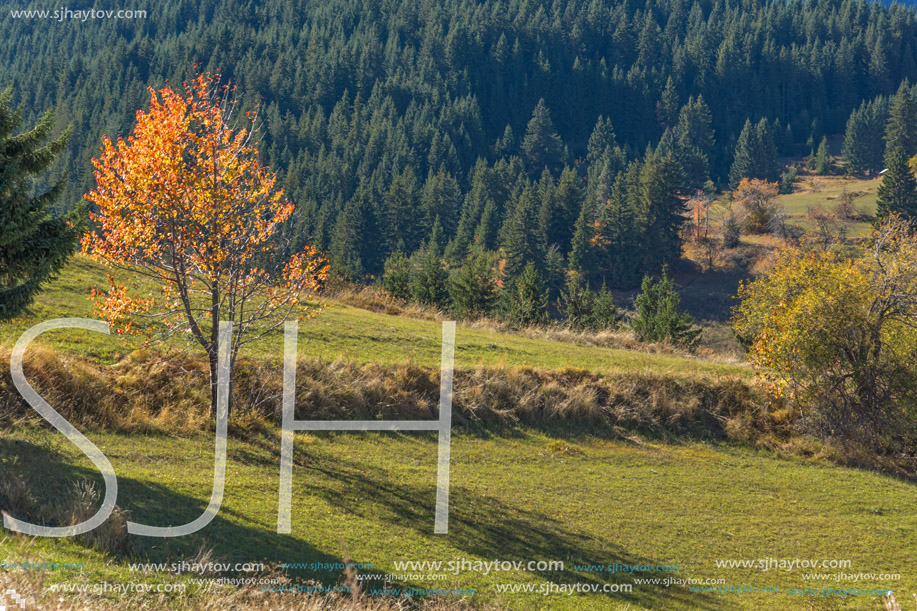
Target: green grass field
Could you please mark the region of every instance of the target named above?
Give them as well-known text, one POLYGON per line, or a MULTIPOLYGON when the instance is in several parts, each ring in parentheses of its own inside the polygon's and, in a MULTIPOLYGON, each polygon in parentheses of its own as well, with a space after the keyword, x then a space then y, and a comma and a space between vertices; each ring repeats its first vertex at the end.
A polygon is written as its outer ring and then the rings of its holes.
MULTIPOLYGON (((300 434, 295 443, 293 534, 276 535, 279 441, 276 437, 230 442, 226 495, 221 513, 205 531, 182 539, 142 541, 137 556, 147 562, 191 561, 201 548, 213 548, 214 557, 225 561, 298 563, 347 561, 373 564, 371 573, 396 573, 394 561, 479 560, 562 560, 563 571, 449 574, 444 581, 404 580, 402 586, 472 588, 470 601, 514 609, 806 609, 806 599, 786 593, 789 588, 863 587, 863 583, 805 581, 802 570, 719 569, 715 562, 733 559, 796 558, 850 560, 846 573, 901 573, 901 581, 865 584, 905 592, 915 591, 914 552, 917 542, 914 486, 885 476, 724 446, 634 444, 590 438, 558 443, 542 435, 522 431, 511 437, 458 436, 453 443, 450 531, 446 536, 433 535, 436 442, 428 434, 300 434), (726 586, 779 586, 783 593, 698 593, 683 585, 634 585, 630 593, 583 595, 500 594, 498 584, 630 583, 633 578, 723 579, 726 586), (678 572, 626 575, 577 570, 577 565, 615 564, 678 565, 678 572)), ((112 461, 120 482, 120 502, 137 522, 161 525, 191 521, 205 508, 212 479, 212 439, 90 434, 112 461)), ((88 461, 60 436, 26 427, 3 437, 0 455, 18 454, 27 476, 43 497, 53 499, 65 491, 62 479, 95 476, 88 461)), ((84 582, 139 580, 124 562, 68 541, 38 540, 32 545, 8 538, 0 560, 32 559, 86 564, 86 571, 50 573, 48 579, 84 582)), ((291 570, 291 576, 335 582, 340 574, 291 570)), ((872 609, 872 597, 855 597, 840 608, 872 609)), ((174 578, 150 573, 141 579, 150 582, 174 578)))
MULTIPOLYGON (((226 496, 219 516, 205 530, 183 539, 138 539, 130 554, 102 551, 71 539, 0 538, 0 562, 83 563, 83 570, 47 572, 43 588, 58 583, 176 582, 189 586, 187 594, 166 599, 165 608, 192 609, 214 592, 201 591, 189 576, 130 572, 129 562, 189 562, 209 549, 219 561, 284 563, 353 562, 373 564, 362 573, 396 573, 396 561, 563 561, 564 570, 450 573, 434 581, 426 570, 394 580, 401 587, 474 589, 464 604, 512 609, 612 609, 624 611, 683 609, 883 609, 877 596, 802 596, 789 593, 790 588, 891 588, 905 605, 917 589, 917 487, 886 475, 738 445, 616 437, 518 428, 474 431, 457 428, 452 443, 450 534, 433 535, 437 439, 431 434, 297 434, 295 455, 293 533, 276 534, 280 440, 275 423, 260 432, 229 440, 226 496), (718 568, 718 560, 809 559, 850 561, 843 569, 823 568, 812 572, 848 574, 837 581, 804 580, 805 569, 718 568), (602 587, 618 584, 633 586, 630 592, 542 595, 537 589, 575 585, 602 587), (609 574, 579 566, 612 565, 678 565, 678 571, 609 574), (699 585, 723 588, 781 588, 780 592, 697 591, 699 585), (854 579, 852 574, 900 574, 898 580, 854 579), (512 585, 535 587, 535 593, 500 592, 512 585), (634 579, 668 578, 678 582, 636 584, 634 579)), ((108 455, 119 478, 119 503, 135 522, 163 525, 190 522, 206 508, 212 480, 213 438, 207 435, 131 435, 88 430, 85 434, 108 455)), ((487 363, 553 369, 580 367, 613 374, 651 371, 661 375, 748 379, 749 369, 698 359, 547 341, 459 326, 455 364, 464 369, 487 363)), ((439 364, 439 322, 395 317, 330 302, 321 316, 300 326, 300 355, 386 364, 410 361, 434 368, 439 364)), ((42 504, 67 505, 74 480, 101 480, 86 458, 58 433, 21 422, 0 437, 0 468, 15 470, 42 504)), ((41 320, 66 316, 91 316, 88 287, 105 285, 104 270, 79 257, 39 299, 28 316, 0 329, 0 345, 9 347, 24 329, 41 320)), ((133 349, 123 338, 59 333, 41 341, 56 351, 102 363, 114 363, 133 349)), ((287 569, 290 578, 341 584, 342 573, 287 569)), ((265 341, 252 356, 280 357, 281 336, 265 341)))

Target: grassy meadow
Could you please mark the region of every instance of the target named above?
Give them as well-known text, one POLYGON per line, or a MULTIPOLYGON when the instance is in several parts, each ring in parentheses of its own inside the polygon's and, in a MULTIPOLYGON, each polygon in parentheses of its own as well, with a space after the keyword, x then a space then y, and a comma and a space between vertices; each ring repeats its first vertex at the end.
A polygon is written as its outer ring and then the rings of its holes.
MULTIPOLYGON (((84 571, 48 573, 47 580, 89 583, 138 580, 126 561, 169 562, 195 558, 203 547, 223 561, 280 563, 343 562, 372 563, 371 573, 397 573, 394 561, 453 560, 563 560, 563 571, 449 575, 442 581, 404 581, 402 586, 474 588, 468 604, 514 609, 806 609, 822 602, 784 593, 697 593, 682 585, 634 585, 631 593, 565 596, 498 592, 498 584, 627 583, 635 576, 723 581, 728 586, 856 587, 864 584, 805 581, 800 570, 718 569, 716 560, 802 557, 851 560, 850 573, 902 573, 902 580, 891 585, 897 592, 917 588, 912 569, 917 538, 914 485, 881 475, 720 445, 635 443, 587 437, 559 442, 543 434, 522 431, 510 436, 458 435, 453 443, 450 531, 447 536, 433 535, 436 441, 428 434, 299 434, 295 443, 293 534, 276 535, 278 437, 230 441, 226 496, 219 517, 200 534, 173 540, 140 540, 128 558, 100 552, 70 541, 6 539, 2 548, 7 561, 24 558, 84 564, 84 571), (677 564, 678 572, 625 575, 577 570, 576 565, 677 564)), ((134 521, 159 525, 190 521, 206 507, 212 475, 212 441, 207 437, 184 438, 95 434, 90 436, 111 459, 120 482, 120 502, 134 521)), ((96 476, 83 456, 60 437, 28 426, 3 437, 0 456, 18 455, 29 482, 41 482, 40 495, 52 501, 67 490, 62 481, 96 476)), ((172 603, 193 605, 196 587, 188 578, 149 573, 144 581, 170 580, 188 583, 187 600, 176 598, 172 603)), ((336 582, 342 576, 331 572, 289 570, 290 577, 336 582)), ((837 608, 872 609, 872 597, 850 598, 837 608)))
MULTIPOLYGON (((875 214, 878 187, 881 183, 881 178, 864 179, 840 176, 818 176, 802 175, 794 187, 794 192, 780 196, 779 201, 785 208, 790 223, 807 230, 813 230, 812 222, 807 216, 809 209, 820 206, 827 212, 833 212, 836 208, 845 192, 853 197, 853 207, 859 214, 867 216, 875 214)), ((848 232, 849 238, 866 237, 871 227, 871 223, 865 220, 851 221, 848 232)))
MULTIPOLYGON (((903 602, 917 589, 917 490, 913 483, 873 471, 835 465, 816 450, 791 451, 742 441, 741 414, 711 405, 720 388, 747 388, 751 373, 746 367, 709 359, 598 346, 477 326, 458 326, 456 351, 458 419, 453 436, 449 535, 433 535, 437 439, 428 433, 300 433, 295 440, 292 534, 276 534, 280 436, 274 411, 257 427, 234 427, 229 443, 225 499, 218 517, 199 534, 175 539, 119 538, 116 545, 76 539, 32 539, 7 533, 0 540, 0 563, 33 562, 79 563, 80 570, 29 574, 0 570, 0 585, 31 589, 43 606, 55 603, 54 584, 145 583, 182 585, 185 592, 123 598, 115 593, 60 595, 60 605, 170 609, 229 608, 382 608, 402 598, 374 594, 379 580, 360 582, 341 572, 278 566, 284 564, 363 563, 363 575, 396 574, 389 587, 474 589, 474 595, 433 598, 415 595, 411 604, 431 608, 674 610, 685 609, 883 609, 879 596, 791 595, 790 588, 891 588, 903 602), (232 603, 233 587, 198 583, 195 575, 130 570, 130 564, 202 560, 267 564, 266 577, 288 584, 363 585, 358 603, 350 592, 314 599, 311 594, 264 592, 259 585, 245 586, 254 598, 232 603), (548 393, 564 394, 557 402, 570 412, 508 426, 467 425, 468 403, 488 404, 495 395, 523 404, 548 393), (848 568, 828 573, 900 575, 894 582, 845 577, 827 581, 804 580, 805 569, 720 568, 716 561, 769 559, 849 560, 848 568), (398 571, 396 561, 563 561, 563 570, 474 572, 398 571), (481 383, 481 371, 542 380, 525 396, 461 386, 481 383), (683 420, 716 423, 722 434, 695 436, 683 420), (636 573, 597 571, 596 565, 648 565, 636 573), (556 588, 573 584, 600 589, 594 593, 557 593, 556 588), (590 418, 591 411, 614 412, 613 426, 590 418), (643 408, 661 423, 658 428, 640 426, 643 408), (588 385, 563 386, 584 376, 596 376, 588 385), (650 565, 677 565, 677 571, 652 571, 650 565), (596 380, 622 388, 620 396, 603 388, 596 380), (669 583, 634 583, 638 580, 667 578, 669 583), (669 384, 664 400, 652 392, 669 384), (600 591, 630 585, 630 591, 600 591), (534 592, 507 592, 509 586, 534 592)), ((200 515, 209 500, 213 465, 213 433, 163 428, 133 431, 89 426, 85 433, 109 457, 119 478, 119 507, 135 522, 163 525, 185 523, 200 515)), ((349 396, 374 370, 402 372, 384 393, 413 392, 416 375, 434 397, 440 348, 438 320, 389 315, 326 299, 323 314, 300 325, 300 357, 315 363, 351 363, 348 376, 326 402, 349 396)), ((20 414, 0 420, 0 499, 11 494, 10 473, 28 486, 19 507, 40 514, 42 506, 65 512, 76 499, 74 481, 101 481, 90 462, 61 435, 20 414)), ((148 385, 182 386, 181 379, 155 374, 129 339, 81 332, 56 332, 39 339, 36 353, 76 371, 70 383, 90 383, 89 372, 112 371, 114 401, 149 367, 148 385)), ((105 286, 105 270, 78 256, 24 317, 0 329, 0 348, 8 350, 22 331, 39 321, 64 316, 91 317, 90 286, 105 286)), ((276 362, 281 356, 280 334, 258 345, 246 358, 276 362)), ((104 401, 99 379, 88 401, 104 401)), ((761 416, 773 425, 781 417, 779 412, 761 416)), ((519 413, 544 407, 515 405, 519 413)), ((106 528, 118 534, 114 518, 106 528)), ((228 571, 223 577, 249 577, 228 571)))

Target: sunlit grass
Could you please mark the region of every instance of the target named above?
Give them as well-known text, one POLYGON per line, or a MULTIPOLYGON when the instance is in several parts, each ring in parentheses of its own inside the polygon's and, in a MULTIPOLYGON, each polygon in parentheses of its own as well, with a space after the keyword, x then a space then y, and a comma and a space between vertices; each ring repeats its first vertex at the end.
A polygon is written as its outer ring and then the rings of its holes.
MULTIPOLYGON (((697 594, 678 586, 635 585, 631 594, 576 596, 499 595, 494 587, 500 583, 629 583, 631 576, 576 571, 576 564, 677 564, 676 578, 725 578, 727 585, 799 587, 863 587, 863 583, 811 583, 796 571, 716 568, 716 560, 774 558, 850 559, 849 573, 902 573, 902 580, 889 586, 904 593, 916 588, 913 554, 917 541, 917 489, 886 476, 798 459, 784 460, 750 450, 704 444, 642 445, 587 438, 557 442, 539 433, 521 431, 513 437, 456 436, 452 445, 450 534, 433 535, 437 440, 429 434, 301 434, 296 439, 292 535, 276 535, 279 441, 276 432, 253 441, 230 440, 225 502, 216 521, 197 535, 171 540, 141 539, 138 557, 151 562, 177 562, 194 557, 202 547, 213 548, 216 558, 234 561, 302 562, 347 560, 374 564, 373 572, 393 573, 399 560, 564 560, 565 571, 553 573, 463 573, 435 583, 437 587, 475 588, 474 603, 492 602, 509 609, 615 609, 624 602, 632 609, 804 609, 806 601, 783 594, 697 594)), ((179 524, 194 518, 206 507, 212 475, 212 438, 181 438, 88 434, 111 460, 120 479, 119 503, 140 523, 179 524)), ((17 454, 37 496, 56 499, 67 478, 96 476, 91 464, 57 433, 27 428, 0 441, 0 458, 17 454)), ((123 559, 84 549, 72 541, 36 540, 29 553, 52 561, 88 563, 83 574, 49 573, 50 581, 137 581, 123 559)), ((4 541, 0 557, 21 555, 25 547, 14 538, 4 541)), ((338 581, 341 574, 295 571, 294 577, 338 581)), ((850 609, 872 608, 872 598, 845 601, 850 609)), ((152 582, 175 578, 152 574, 141 579, 152 582)), ((432 584, 409 579, 405 583, 427 588, 432 584)))
MULTIPOLYGON (((437 322, 377 313, 323 299, 324 307, 320 316, 300 323, 299 354, 330 360, 340 359, 387 364, 409 361, 425 366, 439 366, 441 325, 437 322)), ((500 364, 549 369, 576 367, 602 372, 652 370, 656 372, 682 375, 697 374, 749 375, 748 369, 698 359, 592 346, 579 346, 564 342, 530 338, 510 333, 501 333, 459 325, 457 333, 456 366, 471 367, 480 364, 500 364)), ((107 288, 106 269, 82 257, 76 257, 63 272, 38 298, 28 314, 0 328, 0 344, 11 346, 24 330, 40 321, 64 317, 94 317, 89 292, 91 287, 107 288)), ((140 339, 111 336, 77 330, 51 332, 38 341, 64 353, 84 356, 101 362, 114 363, 140 345, 140 339)), ((251 347, 250 355, 280 358, 282 354, 283 334, 279 331, 251 347)), ((173 346, 188 345, 175 340, 173 346)))

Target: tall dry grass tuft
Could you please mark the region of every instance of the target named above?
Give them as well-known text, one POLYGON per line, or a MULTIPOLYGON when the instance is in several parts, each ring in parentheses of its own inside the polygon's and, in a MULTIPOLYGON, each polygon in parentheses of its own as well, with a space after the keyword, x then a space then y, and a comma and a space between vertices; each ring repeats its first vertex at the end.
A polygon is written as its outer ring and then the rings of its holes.
POLYGON ((37 511, 37 506, 34 498, 31 494, 28 484, 19 474, 18 457, 14 456, 9 458, 0 458, 0 516, 7 514, 24 519, 33 519, 37 511))
MULTIPOLYGON (((118 555, 126 555, 136 550, 135 541, 127 530, 128 512, 116 506, 107 520, 98 527, 87 533, 80 535, 80 539, 85 545, 118 555)), ((96 484, 86 480, 78 480, 72 484, 70 494, 67 499, 66 508, 60 510, 65 525, 76 525, 92 517, 96 512, 100 503, 100 494, 96 484)))
MULTIPOLYGON (((39 505, 31 494, 28 482, 24 480, 16 466, 17 458, 6 460, 0 460, 0 515, 7 514, 18 519, 49 526, 70 526, 78 524, 88 519, 95 514, 100 503, 100 494, 95 484, 85 480, 79 480, 73 483, 63 502, 56 504, 45 504, 39 505)), ((132 553, 136 549, 135 541, 127 531, 128 513, 116 505, 109 518, 101 525, 88 533, 79 536, 80 543, 114 554, 123 555, 132 553)))

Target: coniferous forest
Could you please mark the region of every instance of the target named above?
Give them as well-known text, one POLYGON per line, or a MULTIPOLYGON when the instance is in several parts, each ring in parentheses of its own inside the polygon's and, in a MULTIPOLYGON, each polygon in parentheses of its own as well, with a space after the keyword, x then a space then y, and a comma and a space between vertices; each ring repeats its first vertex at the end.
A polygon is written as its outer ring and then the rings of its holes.
POLYGON ((99 153, 101 135, 128 134, 136 111, 149 105, 149 88, 182 81, 194 68, 217 71, 236 86, 245 108, 259 108, 264 161, 279 172, 289 198, 298 206, 284 243, 294 251, 308 241, 326 252, 335 273, 357 281, 373 281, 411 266, 423 301, 466 303, 489 273, 498 269, 511 284, 528 273, 559 298, 567 270, 578 270, 594 286, 633 286, 679 256, 685 197, 698 190, 734 187, 743 176, 779 180, 781 156, 808 154, 827 135, 848 132, 845 154, 861 172, 881 170, 882 130, 892 97, 904 81, 917 82, 917 14, 910 8, 860 0, 779 1, 693 0, 600 1, 578 0, 459 0, 404 2, 393 0, 272 0, 243 2, 186 0, 150 5, 147 19, 85 23, 48 22, 9 29, 0 44, 3 84, 25 108, 27 125, 53 110, 58 134, 71 124, 75 134, 46 180, 49 186, 68 175, 59 206, 72 210, 93 186, 90 159, 99 153), (477 268, 447 291, 442 275, 477 268))

